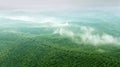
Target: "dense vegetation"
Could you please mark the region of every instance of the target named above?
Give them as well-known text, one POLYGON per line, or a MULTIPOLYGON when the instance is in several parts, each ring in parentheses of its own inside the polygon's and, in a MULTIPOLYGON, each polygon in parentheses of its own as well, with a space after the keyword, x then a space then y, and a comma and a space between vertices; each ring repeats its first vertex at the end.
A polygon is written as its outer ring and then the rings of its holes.
POLYGON ((0 66, 3 67, 119 67, 120 65, 120 54, 119 50, 120 50, 119 46, 110 46, 105 45, 99 46, 86 45, 82 44, 77 44, 73 42, 73 41, 68 38, 56 35, 47 35, 31 36, 25 36, 21 35, 18 33, 0 33, 0 66))

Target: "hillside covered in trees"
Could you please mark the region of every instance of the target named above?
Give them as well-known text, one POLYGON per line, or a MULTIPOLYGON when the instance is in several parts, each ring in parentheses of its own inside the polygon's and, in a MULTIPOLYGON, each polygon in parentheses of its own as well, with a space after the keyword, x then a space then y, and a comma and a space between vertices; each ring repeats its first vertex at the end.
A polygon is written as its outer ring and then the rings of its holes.
POLYGON ((120 29, 120 25, 119 27, 120 21, 120 17, 119 13, 115 12, 100 12, 102 11, 94 12, 85 12, 77 13, 77 12, 70 15, 66 13, 63 16, 63 12, 62 12, 58 14, 54 13, 55 14, 49 14, 42 12, 35 13, 31 12, 21 11, 8 11, 10 12, 3 10, 5 11, 0 11, 0 67, 120 67, 120 29))

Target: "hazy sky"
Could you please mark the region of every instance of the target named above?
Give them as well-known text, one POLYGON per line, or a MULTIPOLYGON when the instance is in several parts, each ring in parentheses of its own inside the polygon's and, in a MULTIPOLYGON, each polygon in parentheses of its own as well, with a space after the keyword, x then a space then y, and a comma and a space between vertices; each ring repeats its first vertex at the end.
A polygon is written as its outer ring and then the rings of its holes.
POLYGON ((119 8, 120 6, 120 0, 0 0, 0 8, 3 8, 1 9, 5 8, 10 9, 11 8, 26 9, 75 9, 90 8, 102 8, 100 7, 105 8, 103 7, 112 8, 119 8))

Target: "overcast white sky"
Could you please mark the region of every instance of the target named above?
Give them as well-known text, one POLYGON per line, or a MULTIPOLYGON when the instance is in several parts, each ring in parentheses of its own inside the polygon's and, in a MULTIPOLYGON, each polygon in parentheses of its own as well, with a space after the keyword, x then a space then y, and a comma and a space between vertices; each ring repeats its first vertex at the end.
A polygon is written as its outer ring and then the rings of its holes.
POLYGON ((90 8, 102 8, 100 7, 104 8, 102 7, 111 8, 119 8, 120 6, 120 0, 0 0, 0 9, 6 8, 7 9, 13 8, 24 9, 44 9, 42 10, 51 9, 55 10, 60 9, 64 9, 62 10, 67 9, 75 9, 90 8))

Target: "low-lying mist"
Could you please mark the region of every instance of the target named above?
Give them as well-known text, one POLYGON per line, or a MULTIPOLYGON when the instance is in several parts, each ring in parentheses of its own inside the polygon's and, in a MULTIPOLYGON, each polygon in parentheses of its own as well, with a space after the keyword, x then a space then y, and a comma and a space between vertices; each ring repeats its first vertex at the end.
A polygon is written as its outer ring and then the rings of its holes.
POLYGON ((97 32, 96 31, 94 28, 85 26, 80 26, 78 31, 80 32, 75 32, 69 29, 63 28, 57 29, 54 33, 54 34, 58 34, 62 36, 66 36, 69 37, 77 43, 91 44, 94 45, 109 44, 120 44, 119 42, 119 38, 113 36, 103 32, 104 33, 100 34, 97 32))
MULTIPOLYGON (((72 15, 58 15, 53 15, 38 13, 31 13, 17 14, 12 13, 14 12, 10 13, 11 12, 3 13, 1 11, 0 16, 0 23, 1 28, 3 27, 7 28, 3 30, 0 31, 3 32, 21 33, 21 31, 17 30, 20 28, 24 29, 28 28, 29 30, 33 30, 33 28, 37 28, 37 30, 32 32, 36 33, 36 31, 43 32, 44 29, 44 33, 42 34, 48 33, 53 35, 58 34, 60 34, 57 36, 64 36, 69 38, 75 42, 78 43, 97 45, 112 44, 120 44, 119 41, 119 35, 117 38, 113 33, 119 32, 117 27, 114 29, 113 29, 114 27, 110 29, 110 26, 115 24, 113 24, 113 21, 116 25, 120 23, 118 22, 115 23, 114 21, 118 21, 118 19, 109 21, 112 18, 116 18, 115 13, 114 15, 108 14, 103 13, 105 12, 101 12, 99 13, 103 14, 98 17, 95 16, 99 14, 98 12, 90 13, 89 12, 85 13, 84 12, 77 15, 78 14, 72 15), (11 29, 6 29, 8 28, 6 27, 11 27, 11 29), (12 30, 12 27, 16 27, 14 28, 12 30), (101 27, 98 25, 101 24, 101 27), (117 32, 115 31, 113 30, 117 30, 117 32), (38 30, 41 29, 43 30, 38 30), (47 32, 50 31, 52 32, 47 32), (106 23, 106 27, 105 25, 106 23), (109 17, 110 16, 112 17, 109 17), (109 31, 106 31, 107 30, 109 31)), ((27 32, 22 32, 23 33, 21 34, 25 33, 27 32)))

